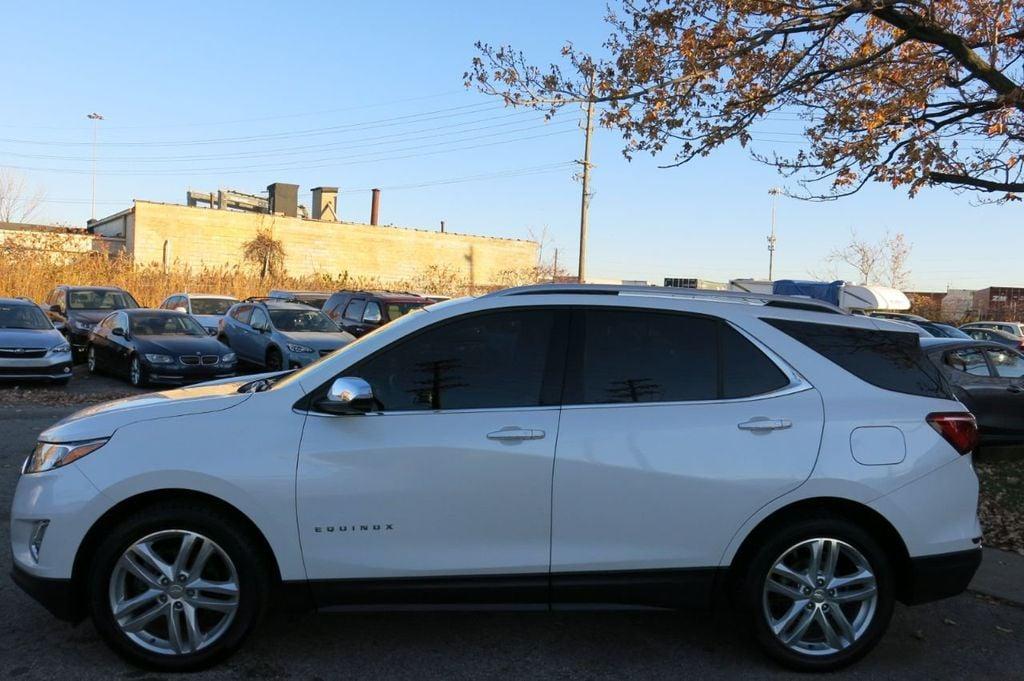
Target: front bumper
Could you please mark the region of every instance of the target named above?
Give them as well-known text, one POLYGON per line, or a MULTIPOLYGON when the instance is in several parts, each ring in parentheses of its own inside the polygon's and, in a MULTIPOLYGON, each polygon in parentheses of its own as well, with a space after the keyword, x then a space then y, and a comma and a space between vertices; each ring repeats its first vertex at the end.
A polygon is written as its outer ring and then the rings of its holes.
POLYGON ((907 604, 920 604, 958 595, 967 589, 982 560, 982 550, 980 546, 974 549, 930 556, 911 558, 907 583, 900 599, 907 604))
POLYGON ((213 365, 151 364, 147 364, 147 377, 150 382, 177 385, 234 377, 236 371, 236 364, 226 365, 221 364, 213 365))
POLYGON ((44 357, 27 359, 5 358, 0 358, 0 379, 62 379, 71 377, 72 358, 70 352, 44 355, 44 357))
POLYGON ((15 564, 11 571, 11 576, 14 583, 61 621, 77 622, 83 619, 82 609, 72 587, 72 579, 54 579, 38 577, 27 572, 15 564))

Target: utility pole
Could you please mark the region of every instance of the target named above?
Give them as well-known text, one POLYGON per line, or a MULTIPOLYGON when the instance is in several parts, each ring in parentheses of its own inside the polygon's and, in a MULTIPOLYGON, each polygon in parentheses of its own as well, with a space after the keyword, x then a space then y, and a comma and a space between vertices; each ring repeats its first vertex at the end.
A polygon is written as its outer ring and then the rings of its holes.
POLYGON ((555 283, 557 279, 558 269, 558 249, 557 246, 554 250, 554 255, 552 273, 551 282, 555 283))
POLYGON ((769 257, 768 278, 769 282, 773 280, 773 263, 777 240, 775 231, 776 217, 776 204, 777 196, 783 192, 779 187, 773 187, 768 191, 771 197, 771 227, 769 236, 767 238, 769 257))
POLYGON ((87 115, 87 118, 93 121, 92 150, 92 180, 91 203, 91 220, 95 220, 95 198, 96 176, 96 152, 98 128, 98 122, 105 119, 101 114, 94 112, 87 115))
POLYGON ((586 113, 586 120, 584 154, 582 162, 582 186, 580 224, 579 258, 578 271, 578 283, 586 283, 586 256, 589 206, 591 196, 589 185, 591 164, 590 159, 591 141, 593 130, 594 98, 594 83, 591 77, 589 86, 586 113))

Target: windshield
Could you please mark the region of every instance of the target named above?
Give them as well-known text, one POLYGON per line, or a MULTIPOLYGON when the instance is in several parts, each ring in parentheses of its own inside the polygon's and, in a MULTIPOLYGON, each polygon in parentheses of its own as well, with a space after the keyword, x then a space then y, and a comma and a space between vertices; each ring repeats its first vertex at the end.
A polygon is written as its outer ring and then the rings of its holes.
POLYGON ((140 315, 132 315, 130 322, 132 333, 139 336, 159 336, 172 335, 207 336, 206 332, 201 325, 189 316, 178 314, 144 314, 140 315))
POLYGON ((385 304, 387 315, 387 319, 392 321, 401 317, 413 310, 423 307, 426 303, 422 302, 411 302, 405 303, 389 302, 385 304))
POLYGON ((49 321, 39 308, 34 305, 0 305, 0 328, 13 329, 45 330, 52 328, 49 321))
POLYGON ((226 314, 227 310, 237 301, 231 299, 217 298, 193 298, 191 299, 192 313, 200 315, 216 315, 220 316, 226 314))
POLYGON ((274 328, 284 332, 339 332, 338 326, 320 310, 282 309, 273 309, 269 312, 274 328))
POLYGON ((67 292, 67 304, 69 309, 80 310, 112 310, 137 308, 138 304, 127 292, 96 289, 80 289, 67 292))

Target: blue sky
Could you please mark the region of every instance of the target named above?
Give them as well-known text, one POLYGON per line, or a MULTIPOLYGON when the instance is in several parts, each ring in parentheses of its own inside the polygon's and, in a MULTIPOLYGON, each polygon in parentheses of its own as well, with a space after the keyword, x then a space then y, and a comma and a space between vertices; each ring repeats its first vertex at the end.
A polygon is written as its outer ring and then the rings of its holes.
MULTIPOLYGON (((383 187, 382 222, 433 229, 444 219, 450 231, 528 238, 546 231, 562 262, 576 263, 580 189, 570 162, 582 153, 582 134, 568 109, 546 126, 537 114, 502 109, 499 102, 463 88, 462 75, 474 54, 473 42, 512 43, 541 64, 553 60, 566 39, 596 50, 605 36, 603 1, 525 2, 339 2, 16 3, 5 8, 0 37, 6 84, 0 106, 0 166, 13 166, 48 196, 40 218, 82 225, 89 216, 91 129, 86 113, 100 111, 97 190, 98 216, 129 206, 131 198, 183 202, 186 189, 260 191, 273 181, 298 183, 302 192, 320 184, 341 186, 341 219, 366 221, 370 187, 383 187), (438 181, 491 175, 443 185, 438 181)), ((679 169, 657 169, 658 159, 623 160, 617 132, 599 129, 595 141, 589 272, 594 277, 660 280, 666 276, 692 276, 717 280, 766 274, 771 187, 785 182, 736 146, 679 169)), ((809 203, 779 198, 776 276, 800 278, 820 269, 828 251, 847 242, 853 228, 866 239, 901 230, 913 244, 911 282, 916 289, 979 288, 988 285, 1024 285, 1024 275, 1014 256, 1024 245, 1019 206, 975 206, 970 196, 929 189, 911 201, 902 191, 875 186, 840 202, 809 203)), ((775 120, 758 126, 762 134, 793 132, 792 124, 775 120)), ((761 142, 758 151, 793 150, 793 144, 761 142)))

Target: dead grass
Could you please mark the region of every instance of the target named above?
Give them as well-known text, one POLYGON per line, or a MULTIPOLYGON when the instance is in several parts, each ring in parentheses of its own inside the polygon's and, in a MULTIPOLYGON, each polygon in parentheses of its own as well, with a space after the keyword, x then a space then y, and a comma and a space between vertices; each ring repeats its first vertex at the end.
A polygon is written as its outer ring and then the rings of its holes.
POLYGON ((1024 555, 1024 451, 1018 448, 1007 455, 984 457, 975 462, 981 488, 979 514, 983 529, 985 544, 1024 555))
POLYGON ((139 265, 124 257, 112 257, 98 253, 75 253, 70 238, 63 248, 59 236, 45 235, 36 246, 20 241, 16 246, 10 239, 0 243, 0 296, 24 296, 40 302, 56 284, 119 286, 131 292, 142 306, 155 306, 172 293, 185 291, 224 294, 242 298, 254 295, 263 295, 272 288, 315 290, 368 289, 400 290, 454 296, 472 295, 493 289, 538 282, 540 273, 532 268, 502 272, 489 287, 471 286, 461 272, 440 266, 430 266, 410 278, 391 278, 386 272, 374 277, 353 277, 346 272, 322 273, 300 277, 289 276, 286 272, 261 279, 254 267, 241 264, 230 267, 210 267, 194 268, 177 263, 166 269, 157 264, 139 265))

